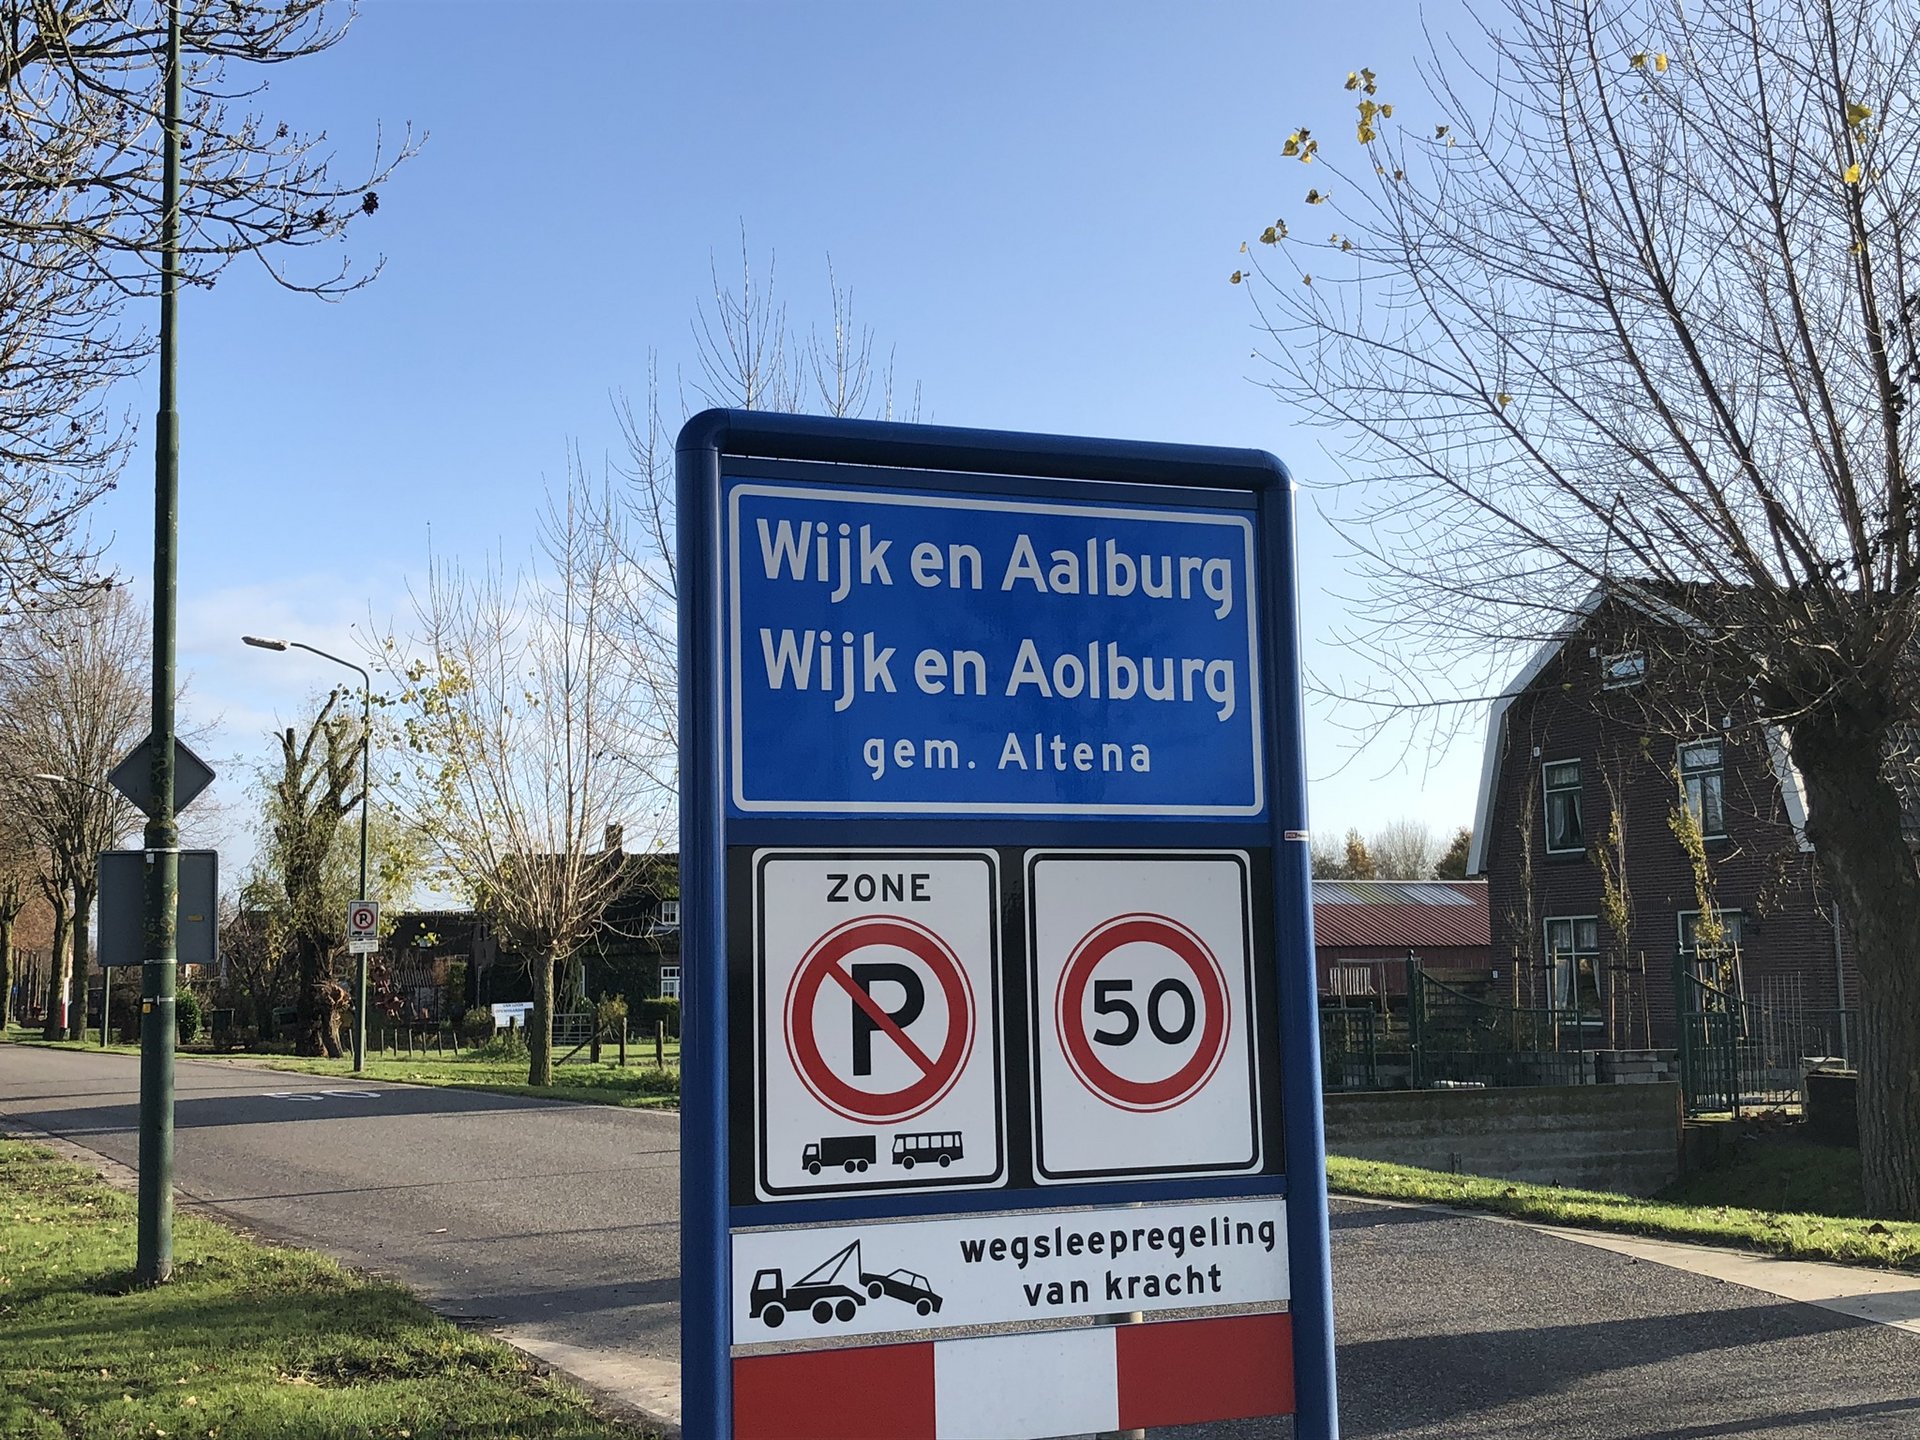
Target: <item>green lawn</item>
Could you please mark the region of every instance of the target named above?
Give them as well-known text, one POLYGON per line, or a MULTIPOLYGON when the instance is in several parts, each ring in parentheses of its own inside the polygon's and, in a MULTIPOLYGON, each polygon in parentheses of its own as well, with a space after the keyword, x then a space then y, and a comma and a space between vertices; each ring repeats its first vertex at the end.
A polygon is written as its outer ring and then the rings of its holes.
POLYGON ((361 1277, 309 1252, 261 1245, 205 1220, 183 1215, 176 1221, 174 1281, 154 1290, 129 1287, 135 1228, 133 1202, 89 1171, 21 1142, 0 1141, 0 1434, 15 1440, 102 1440, 106 1437, 205 1437, 209 1440, 435 1440, 439 1437, 550 1437, 554 1440, 641 1436, 641 1432, 596 1415, 585 1399, 507 1347, 436 1318, 402 1287, 361 1277))
POLYGON ((1666 1239, 1749 1248, 1793 1259, 1838 1261, 1920 1269, 1920 1224, 1761 1209, 1720 1203, 1688 1204, 1671 1198, 1649 1199, 1459 1175, 1342 1157, 1328 1157, 1329 1188, 1342 1195, 1436 1203, 1485 1210, 1550 1224, 1615 1231, 1666 1239))

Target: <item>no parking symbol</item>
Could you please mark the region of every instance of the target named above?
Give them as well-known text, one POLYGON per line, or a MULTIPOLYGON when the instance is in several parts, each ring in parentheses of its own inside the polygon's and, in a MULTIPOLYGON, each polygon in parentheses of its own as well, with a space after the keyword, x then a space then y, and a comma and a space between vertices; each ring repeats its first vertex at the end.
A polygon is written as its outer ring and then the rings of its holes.
POLYGON ((757 1108, 758 1190, 767 1197, 834 1190, 994 1184, 1004 1181, 1000 1086, 997 874, 990 853, 942 851, 805 852, 768 851, 756 859, 757 1108))

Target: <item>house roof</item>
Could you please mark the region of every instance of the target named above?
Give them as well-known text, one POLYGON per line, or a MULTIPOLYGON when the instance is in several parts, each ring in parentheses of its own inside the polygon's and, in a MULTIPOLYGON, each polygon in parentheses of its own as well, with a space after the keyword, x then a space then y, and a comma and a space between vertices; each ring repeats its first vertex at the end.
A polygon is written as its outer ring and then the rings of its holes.
POLYGON ((1376 946, 1392 950, 1487 947, 1490 943, 1488 891, 1484 881, 1380 881, 1316 880, 1312 883, 1316 945, 1332 947, 1376 946))
MULTIPOLYGON (((1525 694, 1571 639, 1583 629, 1608 594, 1608 587, 1596 585, 1568 615, 1564 627, 1544 641, 1490 704, 1477 798, 1466 869, 1468 876, 1485 876, 1491 823, 1499 778, 1505 720, 1513 701, 1525 694)), ((1794 765, 1784 731, 1777 725, 1767 727, 1770 755, 1790 823, 1802 850, 1812 849, 1805 832, 1805 802, 1799 773, 1794 765)), ((1615 583, 1614 596, 1655 619, 1698 631, 1699 621, 1640 587, 1615 583)))

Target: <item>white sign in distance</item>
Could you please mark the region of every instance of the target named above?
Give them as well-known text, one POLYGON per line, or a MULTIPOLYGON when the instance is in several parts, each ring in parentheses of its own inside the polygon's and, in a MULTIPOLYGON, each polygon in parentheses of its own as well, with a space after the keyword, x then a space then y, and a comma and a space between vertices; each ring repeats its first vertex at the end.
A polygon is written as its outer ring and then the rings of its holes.
POLYGON ((1248 857, 1238 851, 1116 855, 1039 851, 1028 856, 1029 948, 1034 1076, 1035 1179, 1041 1184, 1133 1175, 1169 1176, 1253 1170, 1261 1164, 1260 1101, 1253 1018, 1248 857))
POLYGON ((846 1191, 972 1187, 1005 1183, 1000 1021, 997 867, 991 852, 888 850, 880 851, 762 851, 755 858, 756 1093, 757 1191, 764 1198, 846 1191))
POLYGON ((353 954, 374 953, 378 947, 377 933, 378 929, 379 907, 377 901, 357 900, 348 905, 346 928, 347 950, 353 954))
POLYGON ((1051 1211, 735 1232, 732 1236, 733 1335, 738 1345, 954 1327, 1032 1323, 1042 1320, 1201 1307, 1284 1303, 1290 1298, 1284 1200, 1243 1199, 1083 1210, 1051 1211))

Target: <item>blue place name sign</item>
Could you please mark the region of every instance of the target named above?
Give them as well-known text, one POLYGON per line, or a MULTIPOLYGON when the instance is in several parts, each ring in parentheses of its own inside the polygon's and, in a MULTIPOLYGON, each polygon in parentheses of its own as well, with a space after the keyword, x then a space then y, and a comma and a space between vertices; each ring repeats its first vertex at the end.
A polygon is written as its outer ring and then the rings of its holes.
POLYGON ((1179 817, 1260 817, 1265 808, 1253 521, 1246 510, 1027 499, 730 479, 723 512, 727 610, 730 803, 737 813, 1120 815, 1179 817))

